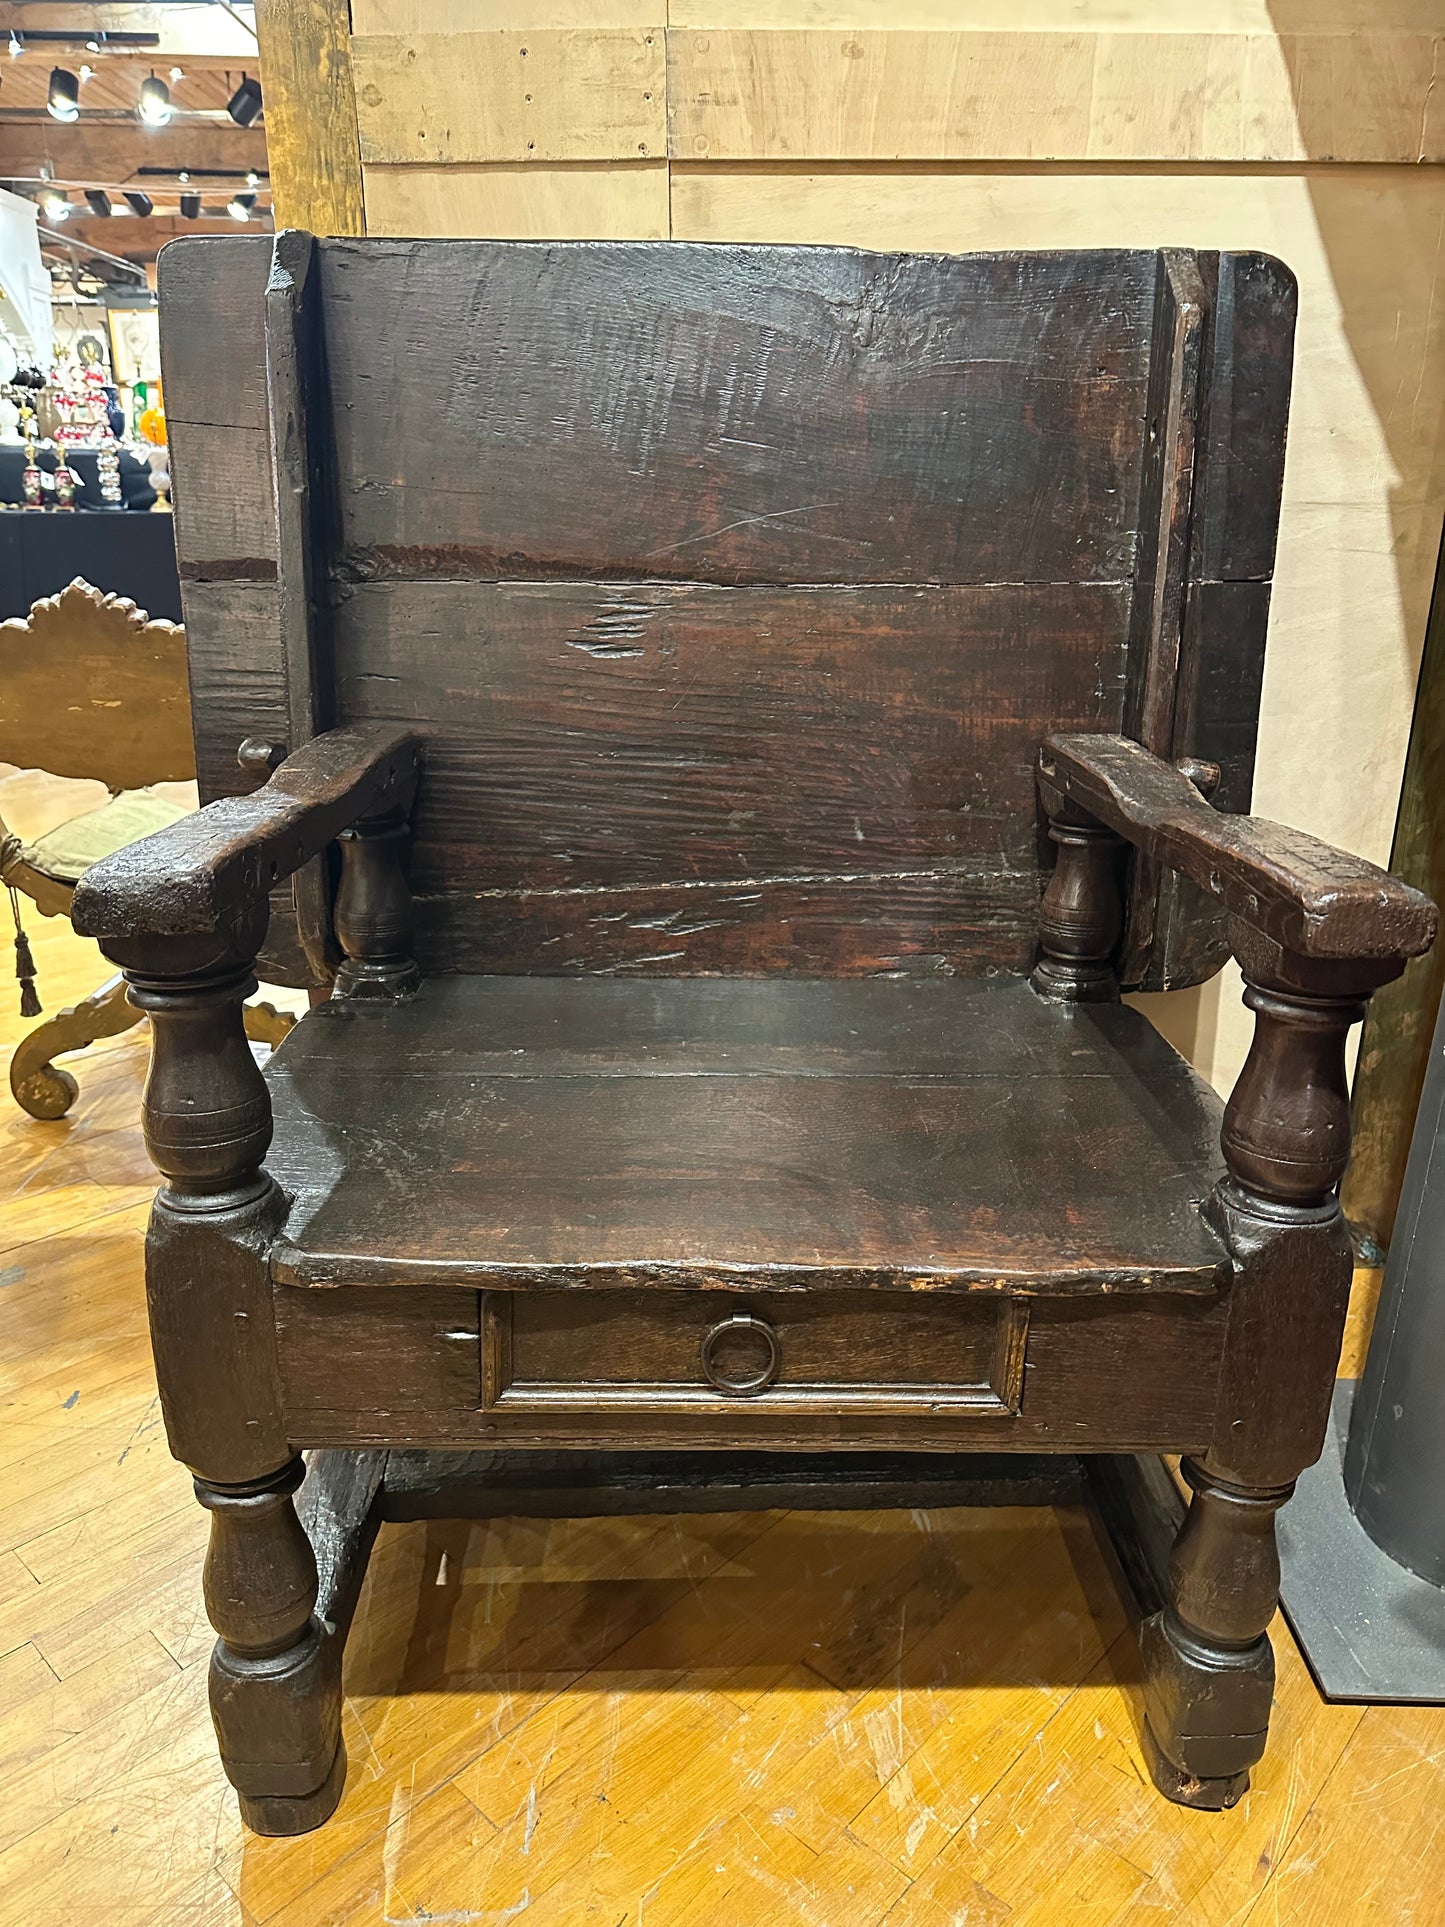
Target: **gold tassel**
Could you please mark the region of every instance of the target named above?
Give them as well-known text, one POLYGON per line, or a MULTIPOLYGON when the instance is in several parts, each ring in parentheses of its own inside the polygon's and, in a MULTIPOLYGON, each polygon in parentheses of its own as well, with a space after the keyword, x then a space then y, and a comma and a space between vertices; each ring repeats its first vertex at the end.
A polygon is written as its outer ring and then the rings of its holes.
POLYGON ((29 941, 22 924, 17 890, 12 886, 8 887, 15 927, 16 976, 20 984, 20 1015, 24 1018, 33 1018, 43 1013, 36 986, 36 968, 29 941))
POLYGON ((42 1007, 35 984, 36 970, 28 938, 22 930, 15 938, 16 960, 16 974, 21 986, 20 1013, 25 1019, 42 1015, 42 1007))

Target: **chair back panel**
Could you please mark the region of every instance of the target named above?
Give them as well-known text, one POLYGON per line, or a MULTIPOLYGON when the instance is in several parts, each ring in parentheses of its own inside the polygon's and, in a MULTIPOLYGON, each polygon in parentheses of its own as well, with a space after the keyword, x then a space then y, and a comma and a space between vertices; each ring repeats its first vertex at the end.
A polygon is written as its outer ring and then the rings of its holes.
POLYGON ((27 617, 0 621, 0 760, 63 777, 97 779, 116 791, 196 777, 187 681, 186 633, 181 626, 161 619, 151 620, 129 600, 100 592, 78 578, 57 595, 36 602, 27 617))
MULTIPOLYGON (((1283 270, 1261 258, 1120 252, 890 257, 832 248, 366 241, 319 243, 305 295, 319 347, 305 406, 320 507, 311 524, 323 720, 413 720, 430 737, 412 861, 425 967, 453 970, 870 973, 1023 971, 1030 964, 1045 859, 1031 771, 1038 740, 1050 729, 1126 729, 1164 750, 1225 760, 1227 805, 1247 806, 1284 433, 1293 291, 1283 270)), ((175 243, 161 262, 163 351, 203 794, 243 787, 234 752, 243 735, 286 735, 290 701, 279 629, 263 314, 268 240, 175 243), (221 376, 201 344, 225 336, 229 363, 221 376)), ((1184 981, 1217 963, 1219 933, 1204 911, 1139 880, 1139 979, 1184 981)))

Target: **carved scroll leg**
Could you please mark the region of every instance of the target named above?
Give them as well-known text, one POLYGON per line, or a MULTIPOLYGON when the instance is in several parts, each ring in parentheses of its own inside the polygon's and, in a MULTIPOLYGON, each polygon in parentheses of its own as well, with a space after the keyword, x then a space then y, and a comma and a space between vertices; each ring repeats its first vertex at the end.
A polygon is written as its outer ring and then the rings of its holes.
POLYGON ((65 1115, 79 1091, 74 1075, 50 1061, 61 1053, 81 1050, 96 1040, 121 1033, 141 1021, 143 1013, 127 1000, 125 980, 116 975, 90 996, 36 1027, 17 1045, 10 1063, 10 1086, 18 1105, 34 1118, 53 1121, 65 1115))
POLYGON ((298 1456, 269 1478, 233 1487, 195 1480, 197 1497, 213 1516, 204 1580, 207 1613, 219 1636, 210 1669, 211 1706, 224 1769, 238 1793, 243 1820, 255 1832, 273 1835, 297 1835, 321 1825, 338 1805, 345 1777, 345 1754, 341 1736, 341 1640, 315 1618, 318 1566, 291 1499, 305 1472, 298 1456))
POLYGON ((1249 1770, 1265 1749, 1275 1675, 1274 1658, 1266 1630, 1277 1604, 1280 1579, 1274 1516, 1294 1487, 1246 1488, 1224 1484, 1195 1462, 1185 1460, 1184 1473, 1195 1493, 1170 1560, 1170 1605, 1141 1625, 1140 1639, 1145 1678, 1146 1740, 1155 1785, 1176 1803, 1213 1810, 1232 1806, 1249 1787, 1249 1770))

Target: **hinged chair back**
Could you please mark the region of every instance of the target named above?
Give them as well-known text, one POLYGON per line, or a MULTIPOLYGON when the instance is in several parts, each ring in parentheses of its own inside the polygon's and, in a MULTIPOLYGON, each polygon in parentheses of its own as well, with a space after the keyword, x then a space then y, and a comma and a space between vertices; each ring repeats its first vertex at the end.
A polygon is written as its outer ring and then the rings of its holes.
MULTIPOLYGON (((831 974, 1022 972, 1034 954, 1045 849, 1034 792, 1033 757, 1049 731, 1126 731, 1161 753, 1220 763, 1222 807, 1248 805, 1283 456, 1294 303, 1289 273, 1263 256, 1132 251, 944 256, 735 245, 343 241, 285 237, 173 244, 161 258, 163 349, 203 795, 247 786, 234 755, 243 737, 299 738, 338 721, 419 722, 429 737, 412 860, 425 971, 831 974)), ((1217 918, 1191 886, 1137 870, 1124 975, 1136 983, 1190 982, 1216 969, 1224 951, 1217 918)), ((313 872, 298 899, 314 967, 324 935, 325 878, 313 872)))

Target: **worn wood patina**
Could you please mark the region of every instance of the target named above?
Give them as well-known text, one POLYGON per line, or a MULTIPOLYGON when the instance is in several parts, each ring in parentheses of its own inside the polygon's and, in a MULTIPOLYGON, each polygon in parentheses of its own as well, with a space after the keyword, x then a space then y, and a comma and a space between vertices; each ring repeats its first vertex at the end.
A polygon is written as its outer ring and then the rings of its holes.
POLYGON ((1036 1497, 1042 1452, 1097 1494, 1141 1597, 1147 1757, 1167 1796, 1203 1808, 1233 1804, 1263 1748, 1270 1704, 1275 1512, 1321 1447, 1351 1265, 1335 1190, 1349 1148, 1343 1041, 1371 993, 1432 941, 1434 907, 1374 867, 1246 814, 1284 441, 1294 294, 1287 271, 1263 257, 1172 252, 914 258, 795 248, 305 242, 172 247, 161 266, 179 527, 207 811, 85 878, 75 906, 157 1022, 145 1131, 164 1181, 150 1229, 150 1321, 169 1438, 212 1516, 213 1707, 225 1765, 253 1828, 299 1833, 325 1820, 342 1788, 340 1647, 380 1519, 692 1503, 770 1503, 809 1487, 917 1504, 972 1453, 990 1493, 1008 1455, 1036 1497), (1122 986, 1198 981, 1233 951, 1244 970, 1257 1036, 1227 1107, 1119 997, 1122 986), (261 954, 335 981, 261 1077, 239 1015, 261 954), (1181 1453, 1193 1502, 1178 1526, 1132 1454, 1181 1453), (225 318, 236 365, 223 410, 196 348, 225 318))

